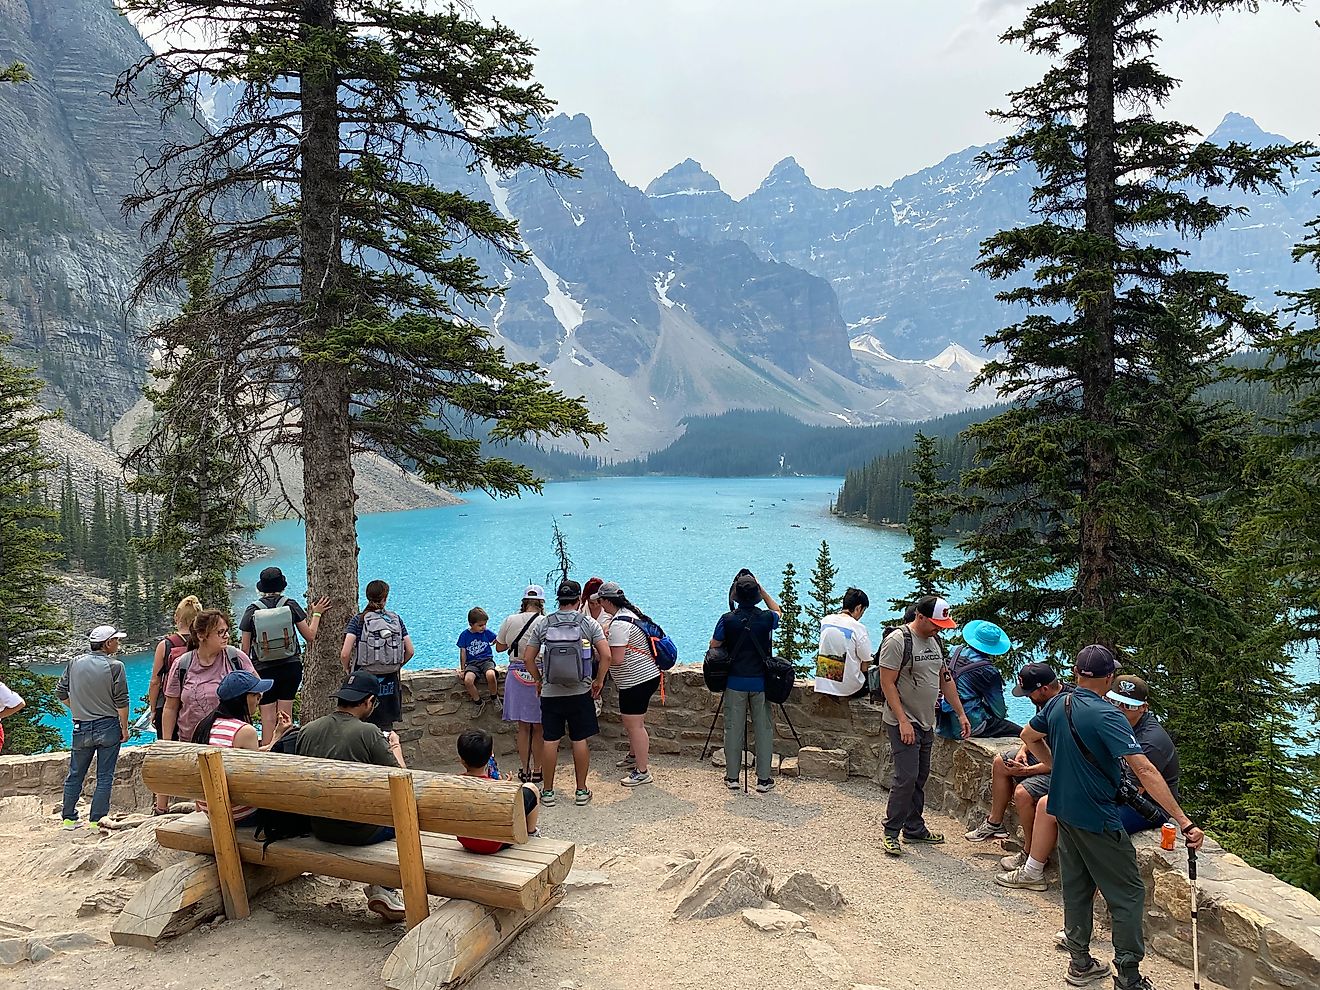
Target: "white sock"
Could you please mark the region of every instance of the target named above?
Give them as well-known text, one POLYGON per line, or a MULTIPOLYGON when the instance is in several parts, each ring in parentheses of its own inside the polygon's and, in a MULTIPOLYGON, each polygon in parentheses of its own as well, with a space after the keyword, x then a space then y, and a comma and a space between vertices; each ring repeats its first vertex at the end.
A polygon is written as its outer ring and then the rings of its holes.
POLYGON ((1043 877, 1046 863, 1037 860, 1029 855, 1023 868, 1023 873, 1027 878, 1034 879, 1040 879, 1043 877))

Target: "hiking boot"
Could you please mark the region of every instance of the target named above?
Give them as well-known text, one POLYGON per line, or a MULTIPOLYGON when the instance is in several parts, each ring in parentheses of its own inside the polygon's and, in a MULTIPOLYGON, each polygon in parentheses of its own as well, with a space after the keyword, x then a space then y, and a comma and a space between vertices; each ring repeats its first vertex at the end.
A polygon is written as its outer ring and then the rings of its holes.
POLYGON ((636 787, 645 784, 651 783, 653 779, 649 771, 639 771, 635 769, 621 781, 622 786, 629 787, 636 787))
POLYGON ((541 792, 540 799, 541 806, 552 807, 556 805, 557 798, 554 789, 546 789, 541 792))
POLYGON ((995 883, 1001 886, 1016 889, 1034 890, 1043 892, 1049 890, 1049 882, 1042 876, 1038 878, 1027 875, 1025 865, 995 876, 995 883))
POLYGON ((724 782, 727 789, 734 791, 738 790, 739 786, 739 781, 736 779, 731 779, 725 778, 724 782))
POLYGON ((630 752, 622 759, 616 762, 616 767, 620 769, 630 769, 635 768, 635 756, 630 752))
POLYGON ((584 806, 591 802, 592 798, 592 792, 588 789, 580 788, 575 791, 575 806, 584 806))
POLYGON ((1001 858, 999 864, 1002 871, 1012 871, 1024 866, 1028 857, 1025 852, 1017 852, 1001 858))
POLYGON ((1008 832, 1002 823, 992 823, 988 819, 977 828, 965 833, 965 838, 972 842, 981 842, 993 839, 1008 839, 1008 832))
POLYGON ((755 788, 758 793, 769 793, 775 786, 775 781, 771 778, 762 780, 758 779, 755 788))
POLYGON ((70 831, 82 828, 84 823, 80 820, 76 819, 64 819, 61 824, 62 829, 70 831))
POLYGON ((899 842, 898 836, 885 833, 881 839, 881 849, 885 854, 897 857, 903 855, 903 850, 899 842))
POLYGON ((920 836, 911 836, 903 834, 902 838, 904 842, 922 844, 944 844, 946 840, 945 836, 941 833, 931 832, 930 831, 920 836))
POLYGON ((368 904, 368 909, 390 922, 400 922, 405 920, 406 916, 405 906, 398 892, 392 889, 376 885, 370 885, 365 888, 368 904))
POLYGON ((1083 986, 1104 979, 1110 975, 1110 967, 1106 964, 1100 962, 1093 957, 1088 956, 1087 964, 1079 969, 1075 961, 1070 964, 1065 975, 1066 982, 1074 986, 1083 986))

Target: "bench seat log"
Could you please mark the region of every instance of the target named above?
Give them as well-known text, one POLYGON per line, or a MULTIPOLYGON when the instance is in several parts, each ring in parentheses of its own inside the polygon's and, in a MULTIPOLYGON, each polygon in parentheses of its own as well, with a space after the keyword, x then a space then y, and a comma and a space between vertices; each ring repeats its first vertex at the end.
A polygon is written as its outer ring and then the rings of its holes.
MULTIPOLYGON (((468 852, 449 836, 421 835, 428 893, 433 895, 463 899, 492 907, 530 911, 544 902, 571 869, 574 849, 572 843, 540 838, 494 855, 480 855, 468 852)), ((244 828, 237 836, 240 857, 244 863, 293 868, 309 873, 395 888, 402 886, 396 845, 392 842, 360 847, 326 843, 310 837, 279 840, 263 850, 263 843, 244 828)), ((214 853, 210 824, 205 814, 195 813, 157 827, 157 840, 163 847, 198 853, 214 853)))
POLYGON ((507 948, 521 931, 541 918, 563 899, 563 888, 555 885, 546 901, 530 911, 495 909, 460 900, 449 900, 404 937, 393 949, 382 970, 382 980, 389 990, 454 990, 471 980, 487 964, 507 948))
MULTIPOLYGON (((237 749, 220 750, 230 799, 235 804, 319 817, 388 826, 394 825, 388 779, 400 770, 370 765, 237 749)), ((462 835, 510 843, 527 843, 528 837, 520 784, 413 770, 411 774, 420 831, 462 835)), ((197 757, 209 747, 163 740, 147 746, 141 769, 142 780, 150 791, 194 799, 205 798, 197 757)))
MULTIPOLYGON (((217 862, 211 855, 198 855, 159 871, 148 879, 123 909, 112 926, 111 937, 113 944, 155 949, 162 940, 185 933, 225 913, 217 862)), ((302 871, 298 868, 246 865, 243 869, 246 890, 251 897, 300 876, 302 871)))

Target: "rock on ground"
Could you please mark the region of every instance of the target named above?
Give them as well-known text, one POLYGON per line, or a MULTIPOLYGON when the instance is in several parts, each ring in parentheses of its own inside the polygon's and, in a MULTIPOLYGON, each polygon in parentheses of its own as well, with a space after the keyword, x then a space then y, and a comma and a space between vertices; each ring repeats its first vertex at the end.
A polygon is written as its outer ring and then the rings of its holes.
POLYGON ((712 918, 732 914, 746 908, 759 907, 765 899, 772 880, 772 874, 749 849, 734 843, 727 843, 714 849, 699 862, 683 889, 683 895, 674 913, 676 918, 695 919, 712 918))
POLYGON ((774 909, 748 908, 742 912, 742 920, 756 930, 763 932, 783 932, 807 928, 807 920, 799 915, 789 911, 774 909))
POLYGON ((852 983, 852 969, 846 959, 828 943, 808 940, 804 944, 804 951, 815 969, 829 981, 852 983))
POLYGON ((686 860, 675 866, 667 875, 658 889, 662 891, 672 889, 683 885, 695 870, 698 864, 698 860, 686 860))
POLYGON ((774 887, 771 898, 791 911, 812 910, 826 912, 837 912, 842 910, 847 903, 837 885, 825 885, 812 874, 804 871, 795 871, 774 887))

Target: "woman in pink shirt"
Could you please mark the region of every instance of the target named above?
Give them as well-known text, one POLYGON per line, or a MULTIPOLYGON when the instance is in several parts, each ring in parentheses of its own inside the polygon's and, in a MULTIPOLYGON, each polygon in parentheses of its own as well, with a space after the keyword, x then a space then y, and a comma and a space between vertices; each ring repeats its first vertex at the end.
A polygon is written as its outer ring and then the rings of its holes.
POLYGON ((191 632, 198 647, 175 660, 165 687, 166 700, 162 715, 162 739, 175 738, 174 731, 177 725, 177 738, 182 741, 194 741, 193 734, 198 724, 217 707, 219 684, 229 672, 240 670, 256 673, 246 654, 230 645, 230 624, 226 614, 217 610, 205 610, 194 619, 191 632))

